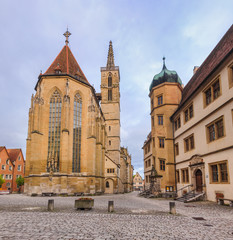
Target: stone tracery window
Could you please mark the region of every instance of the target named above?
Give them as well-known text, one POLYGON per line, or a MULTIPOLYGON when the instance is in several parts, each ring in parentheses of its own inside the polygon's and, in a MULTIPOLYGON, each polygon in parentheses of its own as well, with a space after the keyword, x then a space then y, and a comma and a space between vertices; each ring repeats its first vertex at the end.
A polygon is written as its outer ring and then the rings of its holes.
POLYGON ((56 90, 55 90, 50 99, 49 120, 49 125, 48 144, 48 148, 47 167, 47 171, 51 171, 58 172, 59 170, 60 150, 60 143, 61 123, 61 112, 62 100, 60 95, 58 91, 56 90))
POLYGON ((72 168, 72 172, 80 172, 81 156, 81 136, 82 118, 82 100, 81 96, 77 93, 74 98, 74 109, 73 128, 73 155, 72 168))

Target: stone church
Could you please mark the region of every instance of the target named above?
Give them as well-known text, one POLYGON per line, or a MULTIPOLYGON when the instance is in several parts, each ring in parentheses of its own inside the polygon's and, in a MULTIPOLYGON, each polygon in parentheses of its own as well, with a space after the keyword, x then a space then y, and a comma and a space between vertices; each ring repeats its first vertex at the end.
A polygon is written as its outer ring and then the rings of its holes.
POLYGON ((46 193, 65 194, 86 193, 84 194, 128 192, 132 190, 132 173, 131 157, 128 151, 123 151, 120 147, 120 90, 119 86, 120 80, 119 67, 114 65, 114 57, 112 43, 110 40, 108 55, 107 66, 101 68, 101 93, 96 93, 94 87, 90 84, 71 51, 69 47, 69 36, 72 34, 67 30, 64 35, 66 38, 65 45, 45 73, 39 75, 35 89, 36 93, 32 96, 29 114, 26 158, 25 181, 25 192, 29 195, 46 193))

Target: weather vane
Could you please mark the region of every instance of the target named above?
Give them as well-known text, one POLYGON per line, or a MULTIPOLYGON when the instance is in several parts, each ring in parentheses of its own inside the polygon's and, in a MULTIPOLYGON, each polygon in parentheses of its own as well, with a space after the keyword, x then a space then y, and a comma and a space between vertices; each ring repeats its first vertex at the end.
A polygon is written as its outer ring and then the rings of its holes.
POLYGON ((69 41, 68 39, 71 34, 68 30, 68 26, 67 29, 67 31, 63 34, 66 38, 66 42, 65 40, 66 45, 68 45, 69 41))

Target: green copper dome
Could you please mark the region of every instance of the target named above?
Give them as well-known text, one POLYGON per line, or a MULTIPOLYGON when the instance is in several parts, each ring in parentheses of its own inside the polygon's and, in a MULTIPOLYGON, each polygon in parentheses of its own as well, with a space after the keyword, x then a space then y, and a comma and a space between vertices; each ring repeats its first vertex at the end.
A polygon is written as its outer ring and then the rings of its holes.
POLYGON ((182 81, 181 80, 176 72, 177 71, 171 71, 166 68, 165 63, 165 58, 163 58, 163 68, 161 72, 159 74, 155 75, 150 86, 149 90, 151 91, 153 87, 154 87, 165 82, 176 82, 182 85, 182 81))

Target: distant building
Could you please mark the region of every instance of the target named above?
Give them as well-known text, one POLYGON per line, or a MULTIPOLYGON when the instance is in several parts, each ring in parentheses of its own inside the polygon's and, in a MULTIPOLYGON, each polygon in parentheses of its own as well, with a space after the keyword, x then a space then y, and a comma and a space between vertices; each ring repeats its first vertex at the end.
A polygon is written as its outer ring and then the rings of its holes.
POLYGON ((208 200, 214 201, 217 197, 221 196, 229 199, 233 199, 233 144, 233 75, 233 24, 214 49, 200 67, 195 67, 193 76, 184 88, 178 75, 175 71, 171 71, 167 69, 164 62, 162 71, 155 75, 150 87, 151 115, 151 131, 143 145, 144 153, 144 167, 145 177, 150 169, 150 165, 154 165, 159 175, 162 175, 161 182, 161 192, 177 190, 178 196, 193 191, 197 195, 205 195, 208 200))
POLYGON ((121 147, 120 162, 121 167, 120 170, 120 174, 122 183, 124 186, 124 192, 129 192, 133 191, 133 167, 131 164, 131 156, 128 152, 128 149, 123 147, 121 147))
POLYGON ((145 189, 149 189, 150 185, 150 180, 151 170, 154 163, 154 158, 156 158, 152 156, 152 145, 151 136, 151 132, 150 132, 147 137, 146 141, 144 143, 143 147, 142 147, 144 155, 144 183, 145 189))
MULTIPOLYGON (((19 176, 24 177, 24 170, 25 162, 22 151, 21 149, 7 149, 3 146, 1 147, 0 148, 0 173, 5 181, 5 182, 0 190, 1 191, 18 192, 19 190, 19 186, 17 186, 16 180, 19 176)), ((21 191, 23 191, 23 187, 21 187, 21 191)))
POLYGON ((140 174, 137 172, 133 179, 133 190, 136 191, 142 191, 144 189, 143 184, 143 180, 140 174))

